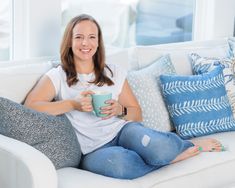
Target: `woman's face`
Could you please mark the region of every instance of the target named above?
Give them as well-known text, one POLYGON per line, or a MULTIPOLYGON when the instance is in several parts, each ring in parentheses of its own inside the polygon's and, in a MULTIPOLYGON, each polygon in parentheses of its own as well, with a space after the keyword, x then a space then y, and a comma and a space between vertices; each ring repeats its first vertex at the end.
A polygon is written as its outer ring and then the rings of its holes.
POLYGON ((73 50, 75 60, 82 61, 92 61, 92 58, 95 53, 96 53, 98 45, 98 29, 96 25, 96 24, 91 21, 87 20, 86 20, 79 23, 73 28, 72 37, 72 52, 73 50))

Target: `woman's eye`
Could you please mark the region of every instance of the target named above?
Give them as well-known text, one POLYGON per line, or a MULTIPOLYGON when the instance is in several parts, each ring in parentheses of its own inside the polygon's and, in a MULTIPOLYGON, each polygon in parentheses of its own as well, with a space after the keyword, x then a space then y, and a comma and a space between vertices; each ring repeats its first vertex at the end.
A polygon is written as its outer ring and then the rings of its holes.
POLYGON ((75 39, 82 39, 84 37, 80 36, 75 36, 75 39))

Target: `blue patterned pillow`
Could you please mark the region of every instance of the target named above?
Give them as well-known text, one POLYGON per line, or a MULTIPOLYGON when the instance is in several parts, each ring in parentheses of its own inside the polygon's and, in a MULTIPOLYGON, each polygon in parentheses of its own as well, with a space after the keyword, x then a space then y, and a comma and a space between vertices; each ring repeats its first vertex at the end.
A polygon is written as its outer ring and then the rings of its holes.
POLYGON ((163 94, 167 103, 167 107, 177 132, 181 137, 187 139, 204 135, 220 132, 235 130, 235 122, 232 113, 231 108, 225 88, 224 83, 224 79, 222 71, 222 68, 219 66, 212 70, 211 72, 199 75, 183 76, 165 75, 161 75, 160 78, 163 94))
POLYGON ((225 83, 225 87, 227 92, 234 116, 235 117, 235 71, 234 69, 235 65, 235 58, 226 58, 206 57, 202 57, 195 53, 193 53, 189 55, 189 57, 191 61, 193 72, 195 74, 201 74, 206 73, 211 71, 215 68, 219 66, 222 66, 225 83))
POLYGON ((173 126, 171 124, 169 115, 162 96, 161 91, 159 76, 162 74, 175 74, 175 70, 170 59, 169 55, 161 57, 148 66, 144 68, 140 69, 136 71, 130 71, 127 78, 130 85, 141 107, 143 116, 143 122, 144 126, 157 130, 162 131, 169 131, 173 130, 173 126))
POLYGON ((229 49, 229 57, 231 58, 235 58, 235 38, 230 38, 228 39, 229 49))

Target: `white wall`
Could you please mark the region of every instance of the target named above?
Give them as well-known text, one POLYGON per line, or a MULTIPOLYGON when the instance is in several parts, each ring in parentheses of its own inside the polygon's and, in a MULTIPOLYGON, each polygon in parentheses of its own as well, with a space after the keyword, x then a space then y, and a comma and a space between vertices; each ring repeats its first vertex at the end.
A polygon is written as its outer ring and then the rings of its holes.
POLYGON ((19 59, 35 57, 48 56, 57 56, 59 53, 59 49, 61 37, 61 1, 59 0, 23 0, 14 0, 14 12, 13 35, 13 40, 12 42, 13 46, 12 55, 13 59, 19 59))
POLYGON ((197 1, 196 5, 194 25, 194 40, 207 40, 219 38, 224 37, 228 37, 233 36, 234 29, 235 9, 235 0, 195 0, 197 1))

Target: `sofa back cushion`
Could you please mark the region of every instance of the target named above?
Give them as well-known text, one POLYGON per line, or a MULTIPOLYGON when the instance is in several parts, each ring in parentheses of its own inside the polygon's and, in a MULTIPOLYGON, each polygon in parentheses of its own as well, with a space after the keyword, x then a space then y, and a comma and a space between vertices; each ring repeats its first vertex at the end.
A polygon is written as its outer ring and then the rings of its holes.
POLYGON ((106 63, 109 64, 115 64, 122 68, 127 70, 131 69, 131 63, 129 63, 128 50, 129 49, 126 49, 114 47, 107 46, 106 49, 106 63))
POLYGON ((177 73, 179 74, 186 75, 190 75, 192 74, 192 70, 191 65, 188 60, 188 54, 193 53, 197 53, 202 56, 213 56, 216 54, 217 57, 226 57, 228 54, 228 45, 226 40, 225 39, 221 39, 221 40, 193 42, 192 41, 188 42, 181 43, 167 44, 162 45, 144 46, 138 46, 133 50, 132 51, 131 56, 135 56, 136 57, 132 57, 132 64, 133 69, 139 69, 148 65, 156 59, 165 54, 170 54, 171 59, 173 64, 175 67, 177 73))
POLYGON ((33 62, 31 63, 26 60, 27 61, 15 62, 8 62, 0 63, 0 97, 4 97, 9 99, 15 102, 22 103, 24 100, 29 91, 30 91, 41 76, 50 69, 52 68, 52 63, 47 61, 39 61, 33 62))

